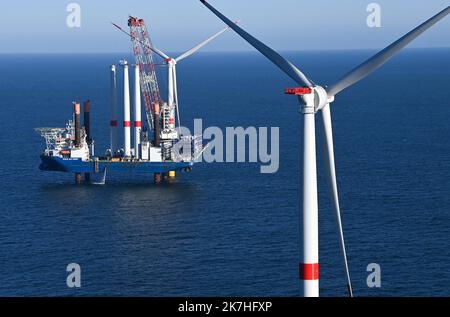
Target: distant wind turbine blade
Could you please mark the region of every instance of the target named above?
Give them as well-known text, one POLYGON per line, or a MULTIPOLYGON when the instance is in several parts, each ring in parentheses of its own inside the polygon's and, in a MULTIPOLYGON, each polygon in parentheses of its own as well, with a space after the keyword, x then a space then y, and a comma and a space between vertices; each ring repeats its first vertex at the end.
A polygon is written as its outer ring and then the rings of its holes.
MULTIPOLYGON (((161 57, 165 59, 170 59, 170 57, 168 56, 160 50, 154 47, 148 47, 149 49, 161 57)), ((135 37, 126 31, 118 25, 112 22, 110 23, 117 28, 122 32, 127 35, 131 38, 135 38, 135 37)), ((146 44, 142 41, 136 38, 139 43, 140 43, 144 46, 147 47, 146 44)))
POLYGON ((446 16, 450 13, 450 5, 448 7, 396 41, 348 73, 327 90, 330 97, 334 96, 338 93, 350 86, 358 82, 367 76, 381 66, 397 53, 420 35, 446 16))
POLYGON ((344 268, 346 276, 348 293, 351 298, 353 296, 349 268, 347 258, 345 243, 341 218, 337 186, 336 174, 335 170, 334 151, 331 116, 329 103, 323 107, 321 112, 322 120, 322 139, 324 159, 324 163, 326 166, 327 176, 330 192, 330 196, 332 200, 332 204, 335 214, 335 219, 339 236, 339 243, 344 264, 344 268))
POLYGON ((203 47, 211 41, 222 34, 223 33, 230 29, 230 27, 226 27, 220 31, 194 47, 182 54, 176 58, 174 59, 178 62, 189 56, 193 54, 203 47))
POLYGON ((295 66, 272 49, 245 31, 230 20, 218 11, 208 3, 204 0, 200 0, 204 5, 225 23, 255 48, 276 65, 284 72, 295 81, 300 85, 306 85, 309 87, 313 86, 309 79, 295 66))
POLYGON ((170 57, 157 48, 155 47, 150 47, 151 50, 158 55, 164 59, 170 59, 170 57))

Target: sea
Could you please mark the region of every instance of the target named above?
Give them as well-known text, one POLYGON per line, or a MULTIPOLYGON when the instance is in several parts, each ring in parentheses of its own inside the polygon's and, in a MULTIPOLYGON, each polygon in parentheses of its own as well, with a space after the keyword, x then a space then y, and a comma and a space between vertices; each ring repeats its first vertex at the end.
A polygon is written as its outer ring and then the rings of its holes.
MULTIPOLYGON (((301 211, 302 143, 303 123, 299 104, 294 96, 284 94, 283 89, 297 85, 257 52, 203 52, 184 60, 177 65, 181 124, 193 128, 194 119, 202 119, 203 127, 279 127, 279 170, 271 174, 260 173, 261 162, 204 162, 196 164, 190 173, 178 173, 176 181, 155 185, 151 174, 109 174, 104 185, 75 185, 73 174, 39 171, 40 155, 45 146, 44 140, 33 130, 37 127, 63 127, 72 114, 72 101, 91 100, 91 124, 97 154, 102 155, 109 145, 109 67, 123 58, 134 61, 129 53, 99 54, 1 54, 0 62, 0 296, 300 296, 298 266, 301 252, 299 232, 301 211), (70 288, 67 284, 69 263, 79 263, 81 287, 70 288)), ((450 48, 406 49, 369 77, 339 94, 332 106, 337 177, 350 270, 355 296, 450 296, 450 48), (378 286, 373 283, 373 264, 378 268, 378 286)), ((320 295, 325 296, 347 296, 346 282, 333 212, 331 207, 320 145, 321 136, 318 128, 317 139, 318 161, 320 272, 320 295)), ((328 86, 352 68, 374 54, 375 50, 337 50, 333 51, 289 51, 282 54, 301 68, 315 83, 328 86)), ((167 79, 164 66, 156 65, 163 97, 167 79)), ((118 67, 119 88, 123 74, 118 67)))

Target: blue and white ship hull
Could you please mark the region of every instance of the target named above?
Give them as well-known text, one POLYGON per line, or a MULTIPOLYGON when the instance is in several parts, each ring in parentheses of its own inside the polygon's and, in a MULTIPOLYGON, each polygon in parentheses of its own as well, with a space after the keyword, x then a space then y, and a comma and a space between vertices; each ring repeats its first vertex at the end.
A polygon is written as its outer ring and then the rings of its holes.
POLYGON ((106 167, 109 172, 135 172, 158 173, 165 173, 171 171, 177 171, 189 169, 193 166, 194 162, 193 161, 185 162, 172 162, 168 161, 162 162, 138 161, 123 161, 101 160, 92 159, 84 162, 81 158, 64 158, 56 156, 49 156, 42 153, 39 169, 45 171, 56 171, 74 173, 103 173, 106 167))

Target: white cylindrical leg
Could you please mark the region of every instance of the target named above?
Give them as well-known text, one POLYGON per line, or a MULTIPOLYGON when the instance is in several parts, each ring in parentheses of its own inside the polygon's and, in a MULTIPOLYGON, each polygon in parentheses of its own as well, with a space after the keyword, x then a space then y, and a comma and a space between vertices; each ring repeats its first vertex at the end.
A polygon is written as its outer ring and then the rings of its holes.
POLYGON ((134 130, 135 134, 134 139, 134 154, 136 158, 139 158, 139 149, 141 129, 141 101, 140 86, 140 82, 139 65, 134 65, 134 80, 135 84, 134 89, 134 130))
POLYGON ((110 105, 110 147, 112 155, 116 152, 118 148, 117 143, 117 115, 118 111, 117 102, 117 93, 116 70, 116 65, 111 65, 111 81, 110 94, 111 92, 110 100, 111 104, 110 105))
POLYGON ((303 165, 303 258, 300 264, 300 277, 303 283, 303 295, 306 297, 315 297, 319 296, 319 278, 318 273, 319 269, 318 258, 318 210, 317 187, 316 162, 315 120, 314 107, 305 107, 303 112, 304 114, 304 142, 303 165))
POLYGON ((131 154, 131 147, 130 124, 130 101, 129 82, 128 63, 127 65, 126 62, 123 64, 124 72, 124 109, 123 107, 124 113, 123 125, 124 129, 124 155, 128 158, 131 154))
POLYGON ((173 77, 174 93, 174 97, 176 109, 177 120, 178 132, 179 136, 181 136, 180 126, 181 126, 180 116, 179 112, 178 97, 177 84, 176 65, 175 65, 173 69, 173 77))

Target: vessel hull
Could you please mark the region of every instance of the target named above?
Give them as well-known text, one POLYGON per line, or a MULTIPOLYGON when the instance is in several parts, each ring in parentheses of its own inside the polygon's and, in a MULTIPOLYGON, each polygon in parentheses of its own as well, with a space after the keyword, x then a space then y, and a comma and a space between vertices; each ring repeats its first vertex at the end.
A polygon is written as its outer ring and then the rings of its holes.
POLYGON ((178 171, 193 166, 194 162, 161 162, 139 161, 118 161, 102 160, 94 161, 96 160, 82 161, 81 159, 56 157, 41 155, 41 163, 38 169, 45 171, 54 171, 74 173, 98 173, 103 172, 106 167, 109 172, 131 172, 154 173, 162 173, 172 171, 178 171))

